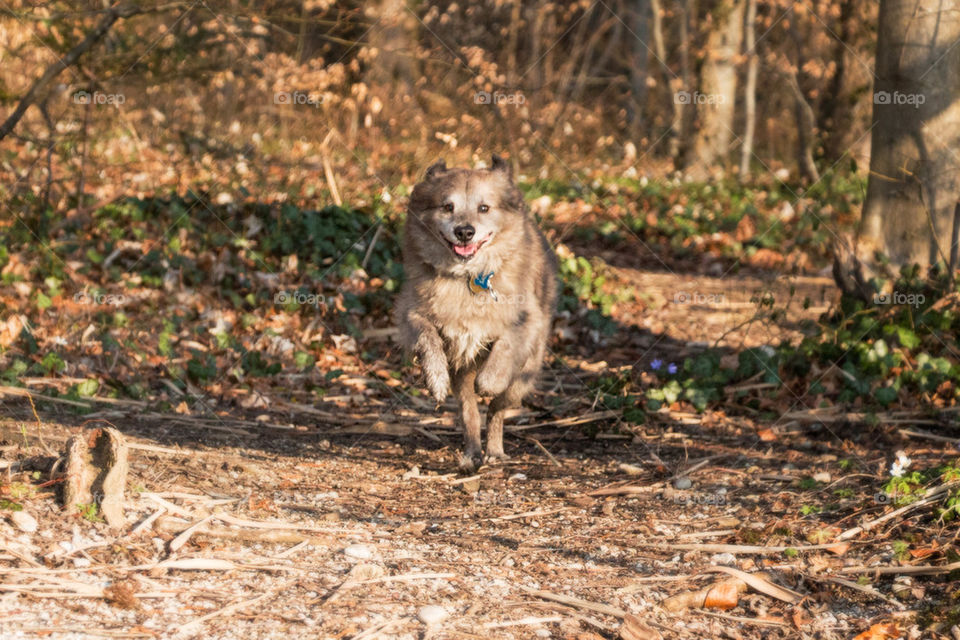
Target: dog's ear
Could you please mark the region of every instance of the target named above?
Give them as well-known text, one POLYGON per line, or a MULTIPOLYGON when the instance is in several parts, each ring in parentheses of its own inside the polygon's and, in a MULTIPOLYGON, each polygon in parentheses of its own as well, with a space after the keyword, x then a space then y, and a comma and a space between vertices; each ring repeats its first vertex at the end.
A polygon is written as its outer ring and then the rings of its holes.
POLYGON ((500 156, 493 153, 491 161, 491 171, 496 171, 505 173, 508 178, 512 180, 512 166, 500 156))
POLYGON ((429 180, 434 178, 447 170, 447 166, 443 160, 440 160, 427 168, 425 175, 425 179, 429 180))

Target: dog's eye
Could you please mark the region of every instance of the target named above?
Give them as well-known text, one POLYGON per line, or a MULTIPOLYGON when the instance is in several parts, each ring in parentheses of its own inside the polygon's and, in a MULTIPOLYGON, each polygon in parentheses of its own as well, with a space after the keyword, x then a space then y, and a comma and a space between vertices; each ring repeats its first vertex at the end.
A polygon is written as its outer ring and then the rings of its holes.
POLYGON ((453 203, 445 203, 443 206, 443 210, 447 212, 452 212, 454 211, 454 207, 453 203))
POLYGON ((489 211, 489 206, 485 204, 481 204, 480 206, 479 204, 478 211, 481 213, 485 213, 489 211))

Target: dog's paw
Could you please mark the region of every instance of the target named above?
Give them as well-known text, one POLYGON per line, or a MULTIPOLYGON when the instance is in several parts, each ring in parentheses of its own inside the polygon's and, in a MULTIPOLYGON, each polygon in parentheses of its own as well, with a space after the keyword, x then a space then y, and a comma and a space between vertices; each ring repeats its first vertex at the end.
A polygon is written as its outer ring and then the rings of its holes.
POLYGON ((450 391, 450 380, 449 373, 444 369, 435 369, 426 371, 426 380, 428 389, 438 405, 445 401, 450 391))
POLYGON ((510 381, 510 376, 502 373, 491 368, 486 367, 481 370, 476 379, 476 389, 479 394, 485 396, 495 396, 499 395, 505 391, 510 381))
POLYGON ((488 447, 483 460, 484 464, 494 465, 508 461, 510 458, 502 449, 494 450, 488 447))
POLYGON ((464 472, 473 473, 482 464, 482 459, 479 451, 472 452, 466 451, 461 454, 458 464, 459 469, 464 472))

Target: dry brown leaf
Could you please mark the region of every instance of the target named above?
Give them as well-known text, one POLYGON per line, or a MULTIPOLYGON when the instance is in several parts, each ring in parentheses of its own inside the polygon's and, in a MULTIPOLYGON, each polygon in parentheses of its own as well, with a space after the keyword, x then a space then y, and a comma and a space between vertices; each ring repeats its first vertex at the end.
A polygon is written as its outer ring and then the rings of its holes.
POLYGON ((137 584, 131 580, 125 580, 112 584, 104 589, 104 595, 108 602, 123 609, 140 609, 140 603, 136 596, 137 588, 137 584))
POLYGON ((711 571, 726 573, 741 580, 755 590, 759 592, 791 604, 798 602, 801 598, 800 595, 776 585, 769 581, 765 575, 760 573, 751 574, 730 567, 720 566, 710 568, 711 571))
POLYGON ((796 629, 802 629, 812 621, 812 619, 804 608, 798 605, 791 614, 792 621, 796 629))
POLYGON ((749 215, 745 215, 737 225, 734 235, 734 238, 741 243, 752 238, 756 235, 756 226, 749 215))
POLYGON ((659 632, 644 623, 635 615, 629 614, 625 616, 623 624, 619 631, 619 637, 623 640, 661 640, 662 636, 659 632))
POLYGON ((664 600, 660 605, 666 610, 676 612, 691 608, 699 608, 708 607, 720 608, 725 610, 736 606, 739 594, 747 592, 747 584, 743 581, 736 578, 717 582, 700 590, 681 593, 670 597, 664 600), (732 600, 733 604, 729 605, 732 600))
POLYGON ((661 606, 668 611, 677 612, 690 608, 701 608, 706 598, 706 590, 685 592, 669 597, 662 602, 661 606))

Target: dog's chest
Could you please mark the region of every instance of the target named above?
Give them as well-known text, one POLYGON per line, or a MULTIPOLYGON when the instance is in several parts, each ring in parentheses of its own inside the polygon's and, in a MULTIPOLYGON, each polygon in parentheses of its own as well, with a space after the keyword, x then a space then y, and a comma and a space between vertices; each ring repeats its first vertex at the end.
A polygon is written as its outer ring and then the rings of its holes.
POLYGON ((460 282, 452 278, 434 282, 429 300, 431 314, 446 341, 449 357, 455 364, 462 364, 474 360, 513 325, 518 310, 515 303, 515 295, 502 290, 497 291, 496 300, 490 292, 484 291, 477 293, 472 292, 466 279, 460 282))

